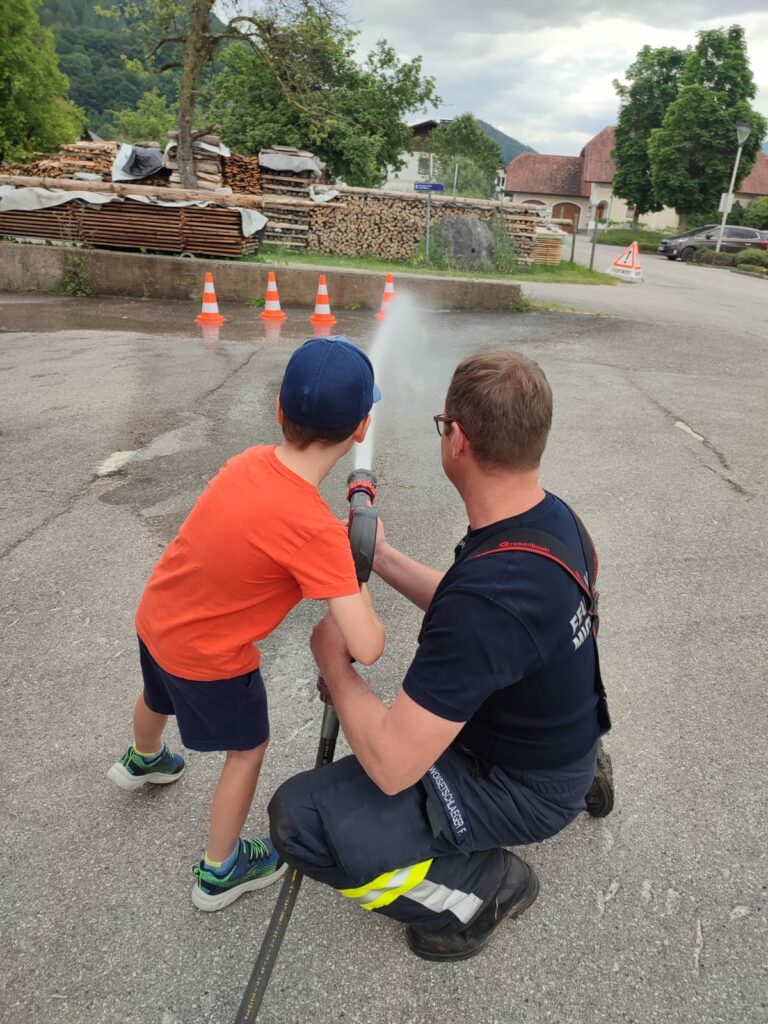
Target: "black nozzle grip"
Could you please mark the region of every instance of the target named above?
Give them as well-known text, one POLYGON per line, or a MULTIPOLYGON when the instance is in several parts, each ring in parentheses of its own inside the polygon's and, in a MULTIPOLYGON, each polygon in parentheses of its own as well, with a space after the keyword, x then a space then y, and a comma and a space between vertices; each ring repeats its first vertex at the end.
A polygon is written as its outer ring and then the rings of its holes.
POLYGON ((369 505, 360 505, 351 507, 348 532, 357 578, 360 584, 367 582, 372 570, 376 539, 378 515, 374 508, 369 505))

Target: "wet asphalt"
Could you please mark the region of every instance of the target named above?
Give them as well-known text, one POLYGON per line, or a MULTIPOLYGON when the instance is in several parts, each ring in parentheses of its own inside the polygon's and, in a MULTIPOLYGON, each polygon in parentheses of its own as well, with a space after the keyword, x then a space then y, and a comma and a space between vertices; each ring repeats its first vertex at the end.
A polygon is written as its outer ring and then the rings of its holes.
MULTIPOLYGON (((576 298, 590 313, 420 314, 404 327, 383 377, 374 466, 380 480, 379 507, 391 541, 425 562, 445 567, 466 524, 461 502, 441 473, 434 425, 453 366, 469 352, 513 345, 542 362, 556 393, 555 423, 542 470, 543 482, 578 508, 596 539, 601 558, 602 661, 616 727, 608 741, 617 785, 617 809, 603 822, 583 816, 555 839, 521 851, 541 876, 541 896, 523 918, 504 927, 482 957, 452 966, 426 964, 410 955, 394 922, 365 913, 319 885, 306 882, 259 1018, 267 1024, 503 1024, 762 1023, 768 1020, 768 892, 765 664, 766 488, 768 339, 762 283, 749 281, 749 329, 724 331, 722 305, 702 288, 694 306, 713 302, 686 331, 643 313, 668 299, 650 281, 641 300, 633 289, 583 289, 576 298)), ((277 440, 273 403, 287 355, 310 334, 306 310, 293 310, 279 336, 267 336, 253 308, 232 307, 219 337, 201 337, 192 304, 0 295, 0 549, 3 685, 1 809, 5 838, 0 1017, 23 1024, 226 1024, 232 1020, 272 908, 275 891, 247 895, 221 914, 203 915, 190 905, 191 867, 204 846, 207 808, 219 767, 219 756, 187 752, 188 772, 175 786, 129 795, 109 785, 104 772, 130 739, 130 709, 140 686, 132 616, 147 574, 207 481, 227 458, 252 444, 277 440)), ((306 637, 323 609, 305 603, 264 644, 273 738, 250 820, 252 831, 264 830, 268 797, 280 781, 313 763, 321 716, 306 637)), ((390 637, 386 653, 367 675, 379 694, 394 695, 414 649, 420 616, 380 583, 374 593, 390 637)), ((376 326, 369 313, 337 310, 339 330, 370 348, 376 326)), ((346 465, 325 481, 324 494, 341 516, 346 465)))

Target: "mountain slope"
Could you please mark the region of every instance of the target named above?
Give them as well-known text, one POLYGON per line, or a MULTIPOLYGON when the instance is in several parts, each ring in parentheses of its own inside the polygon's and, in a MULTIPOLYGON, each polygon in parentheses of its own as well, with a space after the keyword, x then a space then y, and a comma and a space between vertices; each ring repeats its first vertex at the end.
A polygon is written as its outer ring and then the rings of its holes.
POLYGON ((507 135, 481 119, 477 118, 476 120, 488 137, 498 144, 501 150, 505 166, 512 160, 521 153, 526 152, 536 152, 532 148, 507 135))

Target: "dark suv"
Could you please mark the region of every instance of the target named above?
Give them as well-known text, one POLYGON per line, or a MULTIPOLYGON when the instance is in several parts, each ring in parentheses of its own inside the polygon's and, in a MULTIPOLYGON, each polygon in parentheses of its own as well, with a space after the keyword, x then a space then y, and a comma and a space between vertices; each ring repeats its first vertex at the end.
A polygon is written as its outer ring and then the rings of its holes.
MULTIPOLYGON (((708 225, 662 240, 656 251, 671 260, 680 259, 684 261, 691 261, 699 249, 715 249, 720 229, 718 225, 708 225)), ((721 252, 736 253, 748 248, 768 249, 768 240, 765 233, 753 228, 746 227, 726 226, 724 230, 721 252)))

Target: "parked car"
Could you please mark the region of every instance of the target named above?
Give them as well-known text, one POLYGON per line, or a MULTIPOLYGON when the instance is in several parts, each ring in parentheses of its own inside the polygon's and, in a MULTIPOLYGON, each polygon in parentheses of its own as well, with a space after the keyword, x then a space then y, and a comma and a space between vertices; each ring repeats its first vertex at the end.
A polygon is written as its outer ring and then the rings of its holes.
MULTIPOLYGON (((720 229, 718 225, 707 225, 672 237, 663 239, 659 244, 657 252, 671 260, 680 259, 685 262, 692 260, 699 249, 715 249, 720 229)), ((768 249, 768 232, 746 227, 726 226, 723 233, 721 252, 735 253, 748 248, 768 249)))

